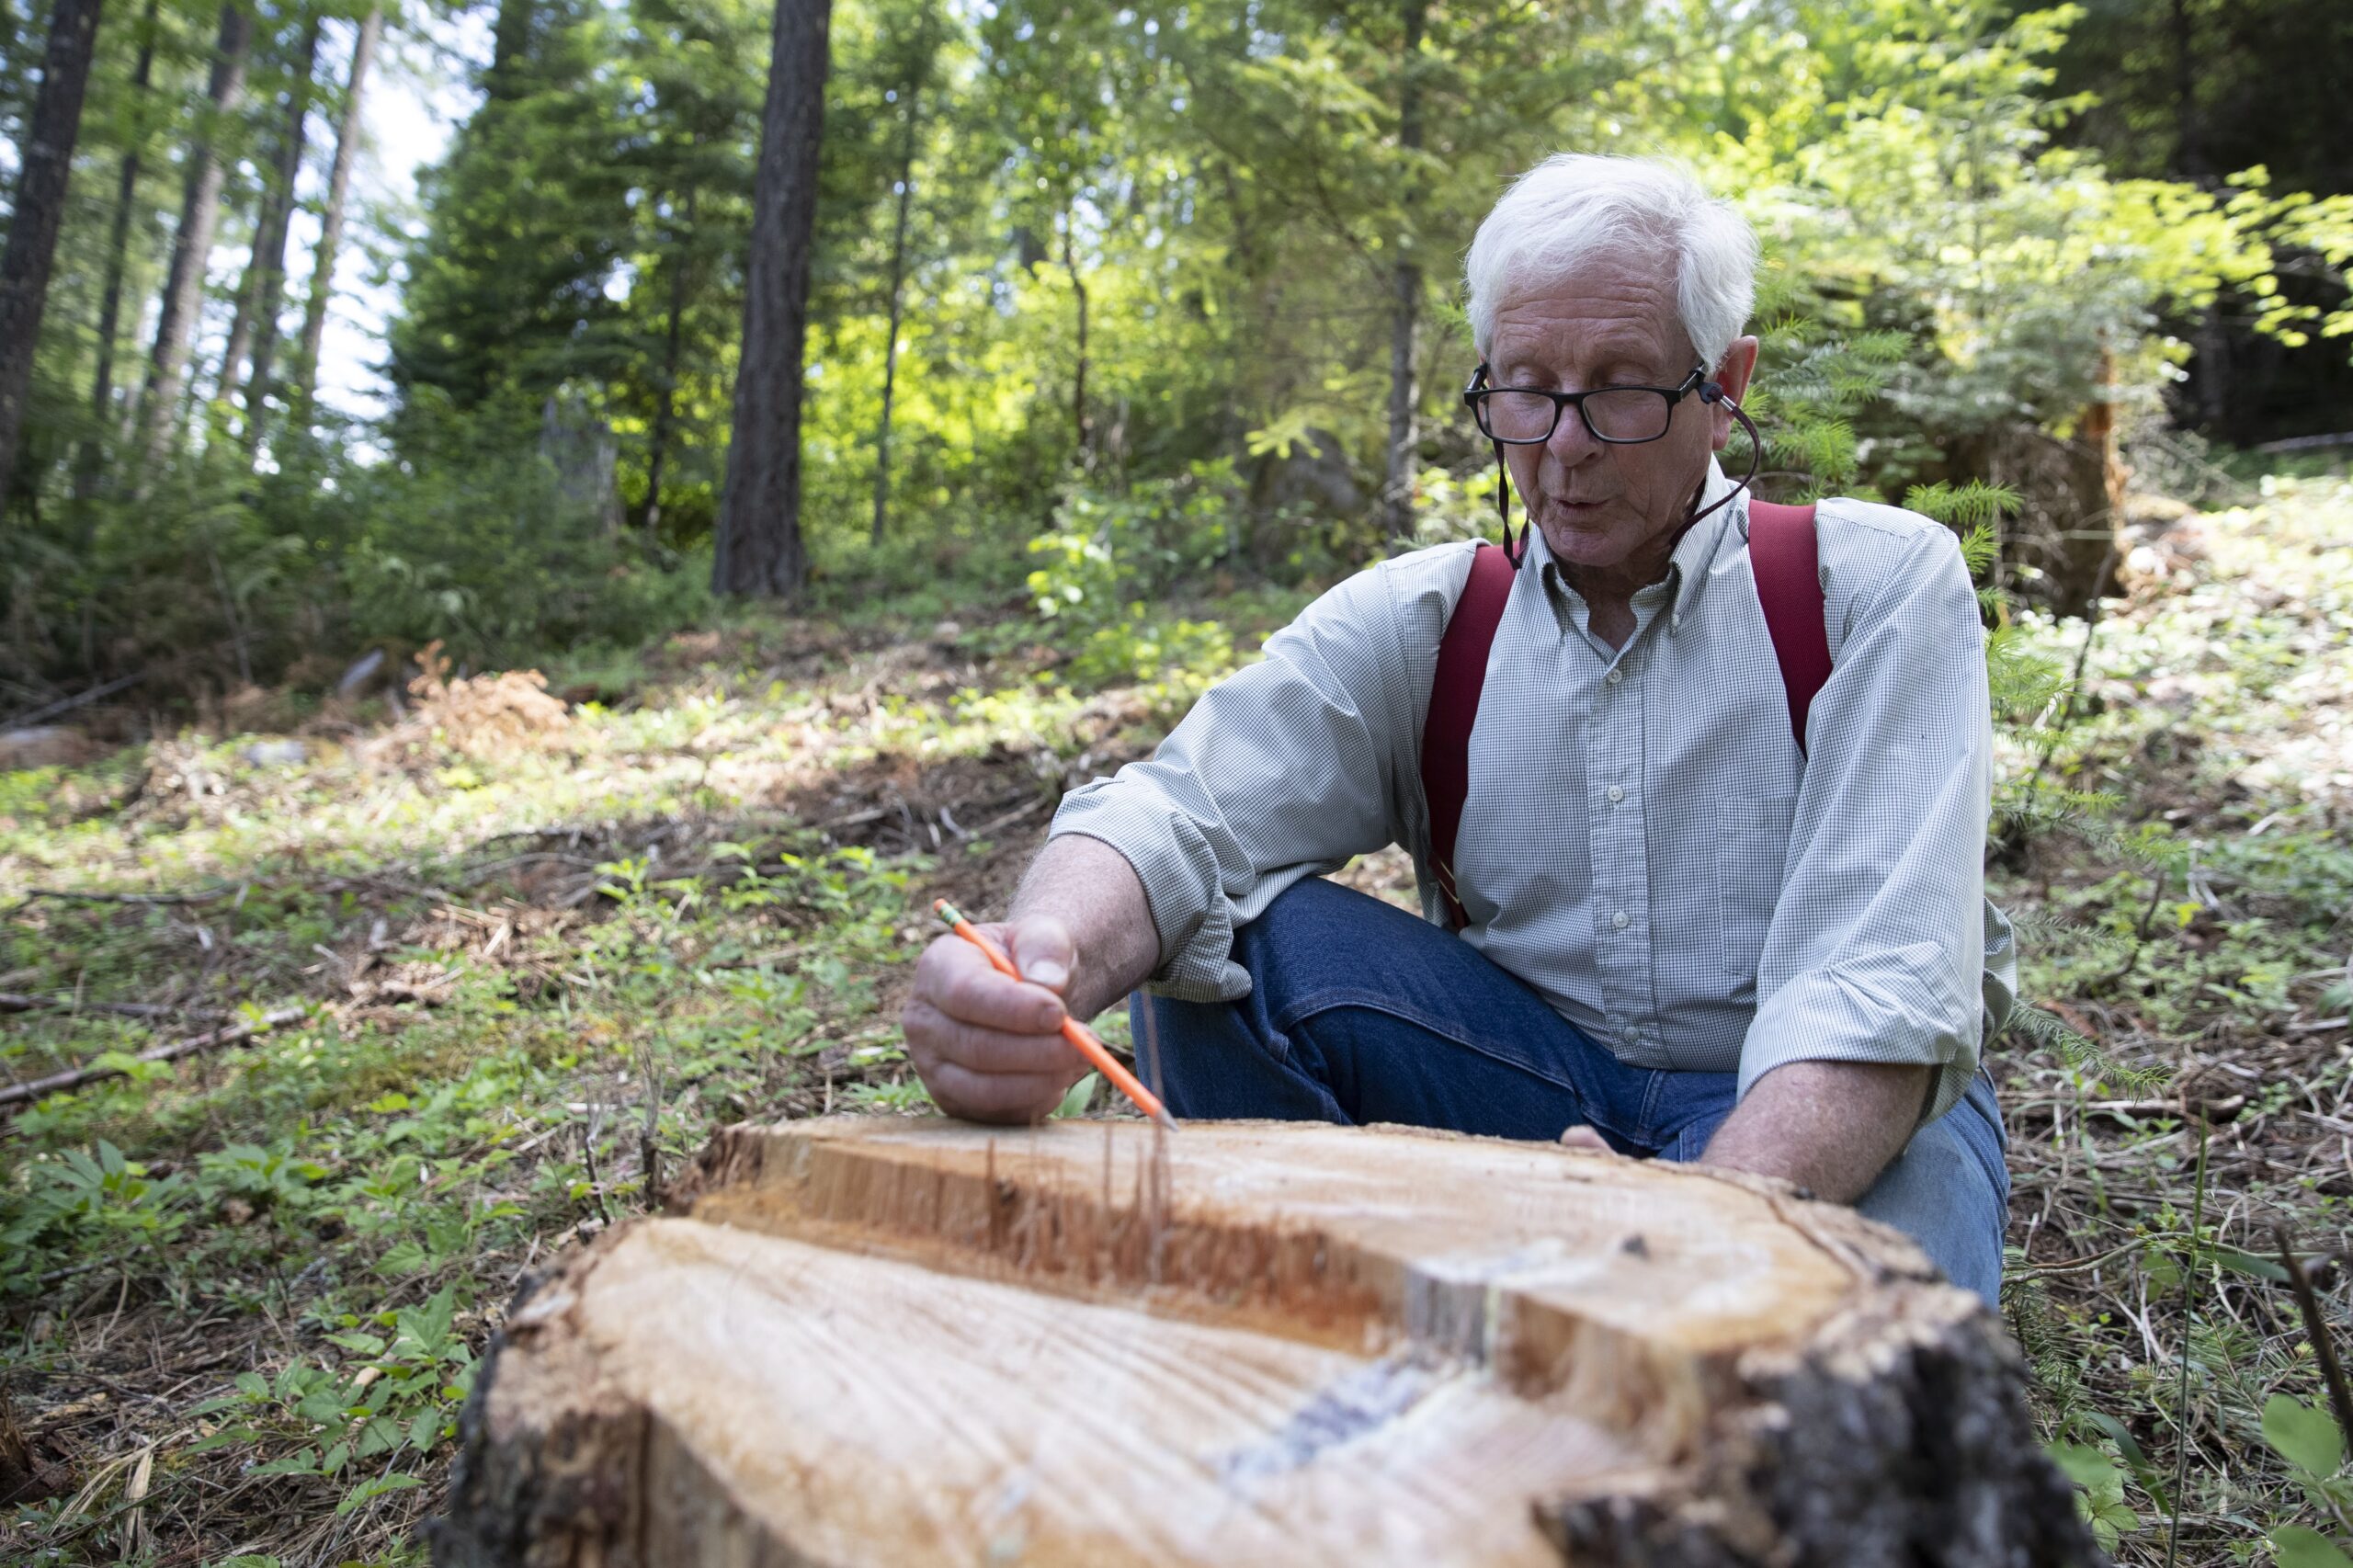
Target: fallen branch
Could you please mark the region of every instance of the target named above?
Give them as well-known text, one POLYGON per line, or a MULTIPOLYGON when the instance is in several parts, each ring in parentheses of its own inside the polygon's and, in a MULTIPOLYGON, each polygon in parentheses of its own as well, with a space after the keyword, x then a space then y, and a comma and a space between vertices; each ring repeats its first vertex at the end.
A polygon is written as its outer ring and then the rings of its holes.
POLYGON ((69 1012, 99 1013, 135 1018, 182 1018, 195 1020, 222 1019, 232 1016, 218 1009, 186 1007, 165 1004, 91 1001, 0 992, 0 1013, 15 1013, 51 1009, 69 1012))
MULTIPOLYGON (((2012 1120, 2053 1119, 2060 1109, 2071 1109, 2085 1118, 2098 1118, 2133 1126, 2147 1120, 2164 1119, 2179 1120, 2185 1118, 2184 1103, 2179 1100, 2117 1100, 2079 1102, 2055 1099, 2027 1102, 2011 1109, 2012 1120)), ((2211 1100, 2189 1102, 2190 1112, 2202 1114, 2209 1121, 2224 1122, 2235 1117, 2246 1106, 2246 1096, 2236 1095, 2211 1100)))
POLYGON ((95 702, 144 680, 153 671, 142 670, 133 674, 117 678, 38 708, 21 712, 0 723, 0 729, 12 729, 39 723, 95 702))
POLYGON ((247 884, 229 883, 214 889, 197 892, 148 893, 92 892, 74 890, 37 888, 25 889, 25 900, 48 899, 65 902, 109 903, 141 905, 176 905, 210 903, 240 892, 247 884))
MULTIPOLYGON (((307 1017, 308 1008, 288 1007, 271 1011, 257 1020, 243 1020, 188 1039, 151 1049, 129 1059, 136 1062, 157 1062, 172 1061, 210 1049, 235 1043, 307 1017)), ((0 1106, 18 1105, 107 1078, 128 1074, 128 1067, 110 1063, 94 1063, 0 1089, 0 1106)))

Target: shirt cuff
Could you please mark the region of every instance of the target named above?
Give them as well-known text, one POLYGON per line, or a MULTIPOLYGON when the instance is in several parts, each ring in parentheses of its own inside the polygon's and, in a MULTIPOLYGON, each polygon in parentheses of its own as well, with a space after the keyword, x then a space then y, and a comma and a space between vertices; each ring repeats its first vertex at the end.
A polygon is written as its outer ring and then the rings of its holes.
POLYGON ((1250 994, 1249 973, 1232 960, 1233 931, 1230 906, 1222 895, 1214 853, 1198 829, 1181 816, 1150 801, 1139 800, 1110 779, 1098 779, 1066 795, 1050 827, 1049 840, 1073 834, 1101 841, 1125 858, 1142 886, 1158 940, 1158 961, 1147 989, 1176 1000, 1210 1003, 1233 1000, 1250 994))
POLYGON ((1737 1092, 1743 1098, 1768 1072, 1793 1061, 1833 1061, 1934 1066, 1940 1071, 1917 1125, 1932 1120, 1959 1103, 1974 1075, 1980 1057, 1979 1010, 1954 996, 1946 953, 1933 943, 1916 943, 1840 961, 1794 976, 1759 1007, 1742 1049, 1737 1092))

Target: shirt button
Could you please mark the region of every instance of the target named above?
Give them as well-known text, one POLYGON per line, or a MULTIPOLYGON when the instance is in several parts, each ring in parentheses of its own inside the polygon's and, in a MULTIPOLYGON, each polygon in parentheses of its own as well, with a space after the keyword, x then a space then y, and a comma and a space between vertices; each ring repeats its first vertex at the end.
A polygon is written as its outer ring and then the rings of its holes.
POLYGON ((1611 922, 1613 927, 1619 929, 1626 928, 1630 923, 1630 917, 1625 912, 1621 911, 1613 915, 1611 922))
POLYGON ((1624 791, 1622 788, 1613 785, 1607 790, 1607 798, 1613 804, 1620 802, 1624 798, 1624 791))
POLYGON ((1614 667, 1606 672, 1605 681, 1611 686, 1619 685, 1622 680, 1623 676, 1621 669, 1614 667))

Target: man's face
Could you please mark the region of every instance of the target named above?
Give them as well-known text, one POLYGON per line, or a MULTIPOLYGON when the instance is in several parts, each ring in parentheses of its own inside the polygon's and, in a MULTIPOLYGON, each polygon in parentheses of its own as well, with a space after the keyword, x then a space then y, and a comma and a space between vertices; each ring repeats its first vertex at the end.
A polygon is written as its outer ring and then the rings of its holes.
MULTIPOLYGON (((1675 406, 1665 437, 1638 445, 1597 441, 1574 410, 1563 410, 1549 442, 1505 448, 1513 484, 1557 561, 1593 571, 1636 570, 1646 579, 1659 570, 1706 472, 1709 453, 1722 447, 1731 428, 1730 414, 1701 403, 1694 392, 1675 406)), ((1671 256, 1626 248, 1593 256, 1563 279, 1506 296, 1497 312, 1487 358, 1490 385, 1577 392, 1611 385, 1677 386, 1699 362, 1677 317, 1671 256)), ((1745 391, 1756 340, 1745 337, 1728 355, 1719 379, 1735 399, 1745 391)))

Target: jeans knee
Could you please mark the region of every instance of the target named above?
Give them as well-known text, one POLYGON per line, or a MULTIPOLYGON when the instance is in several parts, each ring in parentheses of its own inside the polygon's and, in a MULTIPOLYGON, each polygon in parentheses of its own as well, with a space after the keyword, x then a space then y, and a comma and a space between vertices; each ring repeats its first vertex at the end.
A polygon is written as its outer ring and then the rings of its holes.
POLYGON ((1998 1181, 1958 1131, 1940 1121, 1923 1128, 1857 1204, 1859 1212, 1908 1234, 1952 1281, 1997 1306, 2007 1213, 2006 1179, 1998 1181))

